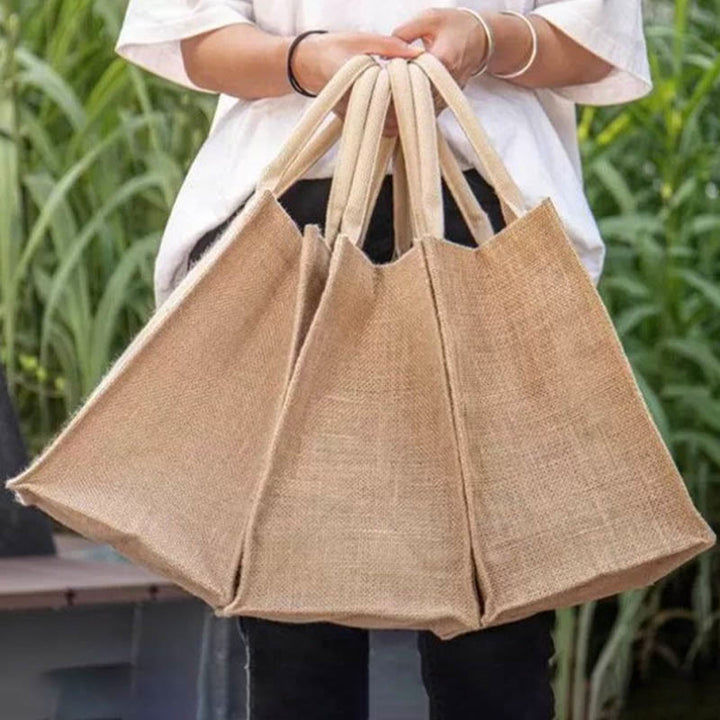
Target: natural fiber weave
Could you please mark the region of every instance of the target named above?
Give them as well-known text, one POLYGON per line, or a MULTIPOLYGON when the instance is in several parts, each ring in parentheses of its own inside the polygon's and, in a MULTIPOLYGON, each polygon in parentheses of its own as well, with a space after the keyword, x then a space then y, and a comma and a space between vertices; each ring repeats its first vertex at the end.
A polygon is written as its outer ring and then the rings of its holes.
POLYGON ((392 59, 381 70, 370 58, 353 58, 316 100, 294 135, 268 169, 253 199, 132 343, 70 424, 27 471, 7 484, 23 503, 37 505, 82 534, 113 544, 122 554, 167 576, 208 602, 218 616, 249 615, 292 622, 323 620, 356 627, 429 629, 443 638, 649 584, 716 542, 696 508, 653 422, 603 302, 568 238, 550 199, 529 210, 452 77, 430 53, 412 61, 392 59), (323 238, 315 225, 300 232, 277 201, 278 189, 288 185, 338 133, 331 125, 315 136, 320 122, 350 86, 352 90, 323 238), (508 226, 496 236, 442 138, 438 138, 432 103, 431 82, 460 122, 500 200, 508 226), (391 154, 401 182, 396 185, 397 260, 374 266, 360 247, 380 182, 391 154), (474 249, 445 240, 440 170, 479 243, 474 249), (391 98, 399 119, 400 145, 380 135, 391 98))
POLYGON ((375 266, 343 236, 331 263, 328 282, 293 376, 265 478, 249 525, 238 596, 226 611, 281 619, 329 620, 365 627, 427 627, 446 637, 478 626, 479 612, 474 585, 468 528, 438 325, 422 253, 415 247, 389 266, 375 266))
POLYGON ((281 151, 284 161, 275 177, 266 177, 243 211, 199 261, 112 366, 90 397, 28 469, 6 484, 23 504, 35 505, 84 536, 113 545, 123 555, 162 574, 215 607, 231 601, 236 584, 242 537, 290 375, 326 278, 331 251, 314 225, 301 232, 277 200, 276 188, 285 186, 296 160, 310 165, 303 144, 348 87, 376 62, 364 55, 350 60, 302 122, 308 133, 291 138, 281 151))
POLYGON ((244 218, 262 242, 235 242, 228 245, 210 275, 201 278, 189 296, 158 324, 149 325, 113 368, 94 398, 82 408, 64 434, 24 474, 8 485, 25 504, 36 505, 83 536, 109 543, 127 557, 161 573, 214 606, 229 601, 234 587, 240 537, 263 465, 296 348, 307 323, 306 315, 316 302, 323 261, 322 246, 309 235, 303 243, 297 229, 268 192, 244 218))
POLYGON ((483 625, 507 622, 541 610, 569 605, 649 584, 712 544, 713 536, 693 506, 683 482, 649 414, 611 322, 591 280, 565 234, 551 201, 546 201, 479 249, 432 241, 423 244, 435 296, 451 382, 463 476, 470 504, 473 552, 484 601, 483 625))

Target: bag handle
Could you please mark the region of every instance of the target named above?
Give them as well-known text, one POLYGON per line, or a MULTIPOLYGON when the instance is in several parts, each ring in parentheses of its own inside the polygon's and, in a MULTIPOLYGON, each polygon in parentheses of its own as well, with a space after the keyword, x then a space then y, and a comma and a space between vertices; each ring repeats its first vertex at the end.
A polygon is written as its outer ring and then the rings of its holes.
POLYGON ((269 189, 277 196, 277 190, 282 184, 287 168, 291 167, 322 123, 339 102, 358 77, 366 70, 374 65, 378 65, 377 61, 367 54, 359 54, 351 57, 333 75, 308 108, 273 160, 266 166, 257 183, 257 190, 269 189))
POLYGON ((487 180, 493 187, 500 201, 506 223, 512 222, 523 214, 525 206, 521 192, 509 173, 461 89, 441 62, 429 52, 425 52, 408 62, 421 68, 455 116, 482 164, 487 180))
MULTIPOLYGON (((372 72, 376 75, 380 68, 378 63, 376 67, 369 66, 354 82, 344 122, 336 115, 318 131, 310 139, 285 169, 275 189, 275 193, 279 196, 304 175, 340 138, 340 146, 326 213, 325 236, 332 243, 337 234, 352 180, 352 176, 367 115, 373 85, 372 72)), ((400 147, 393 138, 383 138, 383 144, 373 176, 369 205, 374 206, 386 173, 387 161, 395 149, 400 152, 400 147)), ((396 248, 405 241, 401 238, 408 234, 405 227, 405 215, 401 214, 399 220, 395 225, 396 248)), ((365 237, 370 218, 368 212, 360 235, 361 243, 365 237)), ((394 207, 403 207, 399 197, 394 207)))
POLYGON ((363 246, 373 209, 376 205, 382 183, 387 174, 388 166, 391 160, 393 165, 392 176, 394 245, 393 257, 398 257, 407 248, 411 245, 413 232, 411 225, 409 212, 404 208, 406 192, 401 175, 396 172, 396 167, 400 167, 404 171, 404 164, 402 160, 402 147, 395 137, 389 137, 383 136, 380 141, 380 145, 371 183, 367 207, 364 214, 363 223, 359 233, 358 246, 363 246))
POLYGON ((326 242, 331 248, 339 231, 349 198, 357 165, 359 163, 366 123, 372 112, 372 102, 381 67, 377 64, 362 73, 353 86, 344 120, 341 139, 327 203, 324 236, 326 242))
POLYGON ((377 196, 389 159, 393 156, 393 195, 395 242, 395 258, 403 254, 412 244, 412 238, 427 233, 439 237, 444 236, 443 205, 440 178, 441 171, 478 246, 494 235, 490 221, 476 199, 452 152, 441 134, 436 131, 435 113, 429 83, 421 71, 415 69, 417 90, 413 89, 410 77, 413 70, 405 60, 396 59, 389 62, 382 72, 388 74, 387 80, 379 76, 374 91, 375 97, 364 123, 365 136, 358 157, 355 180, 341 224, 342 232, 357 245, 362 244, 377 196), (389 95, 394 99, 402 140, 381 136, 389 104, 389 95), (418 146, 421 142, 432 148, 437 141, 437 150, 431 162, 421 165, 418 146), (424 214, 417 210, 424 203, 434 208, 435 227, 422 227, 424 214), (407 174, 416 178, 427 173, 421 193, 414 202, 407 203, 408 195, 419 190, 419 182, 407 183, 407 174), (417 95, 424 107, 418 113, 414 113, 414 99, 417 95))
MULTIPOLYGON (((478 202, 452 151, 441 133, 437 131, 438 150, 440 161, 440 169, 448 187, 475 242, 479 247, 494 235, 494 230, 487 215, 478 202)), ((399 257, 412 246, 412 238, 421 235, 417 228, 412 228, 412 215, 409 205, 409 192, 406 167, 402 147, 402 143, 398 142, 395 147, 396 151, 393 160, 393 202, 395 237, 395 258, 399 257)))
POLYGON ((395 235, 395 242, 393 259, 397 259, 412 247, 413 237, 419 234, 419 229, 414 227, 413 218, 408 202, 409 194, 409 188, 406 168, 402 144, 394 138, 395 144, 395 151, 393 155, 393 223, 395 235))
MULTIPOLYGON (((356 101, 352 103, 356 83, 368 70, 379 71, 379 64, 367 54, 353 57, 339 70, 320 94, 285 145, 280 155, 285 152, 292 158, 280 175, 273 190, 279 196, 328 151, 342 133, 351 132, 347 139, 341 146, 333 182, 326 223, 332 243, 338 226, 338 219, 349 193, 348 178, 352 173, 359 148, 358 128, 365 125, 364 113, 369 101, 370 77, 366 78, 356 101), (337 103, 331 104, 333 95, 339 99, 348 91, 338 89, 353 86, 345 122, 335 117, 305 143, 295 143, 317 127, 337 103)), ((392 138, 383 138, 378 146, 375 166, 366 201, 365 211, 359 214, 354 209, 354 218, 346 228, 348 233, 360 242, 364 239, 381 184, 385 176, 389 157, 393 157, 393 197, 396 258, 412 245, 412 237, 419 235, 417 224, 420 220, 405 209, 409 193, 401 143, 392 138), (358 220, 361 216, 363 220, 358 232, 358 220)), ((493 232, 487 216, 479 205, 455 159, 454 155, 440 133, 436 133, 441 171, 478 246, 493 232)), ((428 186, 438 188, 435 209, 442 209, 439 185, 431 181, 428 186)), ((272 180, 273 174, 272 163, 262 177, 272 180)), ((415 177, 423 164, 414 163, 415 177)), ((395 64, 408 65, 406 61, 397 58, 395 64)), ((425 169, 432 169, 437 163, 433 163, 425 169)), ((273 164, 278 164, 279 155, 273 164)), ((432 114, 434 131, 434 109, 432 114)), ((421 113, 420 117, 430 117, 421 113)))
POLYGON ((435 113, 434 101, 429 81, 419 67, 406 63, 394 64, 392 72, 396 73, 400 104, 400 112, 407 112, 410 118, 402 127, 416 126, 416 142, 409 146, 419 152, 414 161, 419 170, 418 176, 421 188, 421 203, 419 212, 426 212, 430 218, 426 224, 426 232, 436 237, 444 237, 443 208, 440 181, 440 169, 453 196, 477 245, 482 245, 495 234, 487 215, 478 202, 445 138, 439 131, 435 113), (413 102, 406 98, 409 94, 413 102), (414 110, 414 116, 409 114, 414 110))
POLYGON ((393 100, 406 172, 408 206, 416 236, 430 234, 441 238, 444 234, 444 219, 438 169, 437 183, 422 183, 420 175, 430 167, 439 168, 439 157, 433 157, 433 152, 438 153, 435 124, 425 128, 421 140, 415 117, 415 98, 412 90, 407 62, 399 58, 392 58, 386 67, 391 83, 393 100), (419 146, 424 141, 430 143, 428 149, 428 167, 421 168, 419 146), (420 209, 426 202, 430 210, 426 212, 420 209))
POLYGON ((374 202, 380 168, 384 169, 389 159, 388 151, 389 143, 384 141, 382 133, 391 100, 391 93, 389 77, 384 69, 378 73, 367 114, 364 120, 364 126, 347 202, 341 217, 340 232, 348 237, 352 243, 359 246, 367 226, 374 202))
MULTIPOLYGON (((365 69, 354 81, 344 121, 335 116, 312 136, 286 168, 276 186, 275 193, 279 196, 298 180, 340 139, 340 146, 327 205, 324 232, 325 239, 331 246, 338 233, 351 185, 374 86, 380 67, 378 63, 365 69)), ((371 205, 375 204, 384 177, 387 160, 392 152, 394 143, 387 142, 384 147, 374 172, 371 187, 371 205)), ((365 237, 370 218, 368 214, 361 233, 361 240, 365 237)))
POLYGON ((481 246, 496 234, 488 216, 479 203, 458 163, 457 159, 444 136, 437 131, 438 149, 442 174, 472 236, 477 245, 481 246))
POLYGON ((276 195, 281 196, 289 187, 302 178, 315 163, 328 152, 333 145, 340 139, 344 124, 339 116, 334 115, 311 139, 302 149, 295 159, 286 169, 276 189, 276 195))

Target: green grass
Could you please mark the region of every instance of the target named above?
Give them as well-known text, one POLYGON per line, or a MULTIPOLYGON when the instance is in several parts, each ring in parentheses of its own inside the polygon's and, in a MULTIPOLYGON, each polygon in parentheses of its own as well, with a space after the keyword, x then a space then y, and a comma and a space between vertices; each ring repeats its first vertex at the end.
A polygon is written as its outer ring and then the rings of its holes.
MULTIPOLYGON (((0 351, 30 450, 36 453, 97 383, 105 370, 147 320, 152 308, 152 269, 160 234, 184 174, 208 130, 215 101, 210 96, 185 92, 118 59, 113 50, 122 19, 123 5, 115 0, 5 0, 0 5, 0 351)), ((582 109, 578 117, 587 192, 609 248, 600 288, 654 417, 700 510, 716 524, 720 515, 720 261, 720 120, 720 1, 657 1, 647 4, 647 31, 655 88, 651 96, 626 106, 582 109)), ((558 613, 556 694, 559 720, 617 717, 631 680, 669 669, 685 675, 709 662, 720 648, 718 552, 710 552, 649 589, 558 613)))
MULTIPOLYGON (((599 286, 655 420, 676 461, 697 506, 716 525, 720 516, 720 211, 720 165, 718 108, 720 104, 720 2, 651 3, 647 31, 655 90, 647 99, 614 108, 583 108, 579 124, 587 192, 608 248, 606 266, 599 286)), ((595 604, 559 613, 558 640, 561 648, 557 684, 559 719, 615 717, 623 702, 633 670, 639 680, 659 666, 670 666, 686 676, 718 654, 718 596, 718 551, 712 550, 692 565, 649 588, 601 604, 612 605, 617 614, 607 627, 598 627, 595 604), (681 623, 683 642, 669 643, 665 629, 669 622, 681 623), (679 606, 676 599, 684 586, 692 590, 679 606), (604 642, 590 654, 587 648, 599 635, 604 642)))
POLYGON ((83 0, 41 2, 24 0, 17 11, 5 2, 0 19, 2 88, 0 103, 0 183, 0 321, 2 357, 31 450, 37 450, 94 386, 108 366, 146 320, 152 308, 152 269, 162 227, 189 163, 206 134, 213 107, 212 97, 182 92, 128 64, 113 54, 124 9, 115 1, 83 0))

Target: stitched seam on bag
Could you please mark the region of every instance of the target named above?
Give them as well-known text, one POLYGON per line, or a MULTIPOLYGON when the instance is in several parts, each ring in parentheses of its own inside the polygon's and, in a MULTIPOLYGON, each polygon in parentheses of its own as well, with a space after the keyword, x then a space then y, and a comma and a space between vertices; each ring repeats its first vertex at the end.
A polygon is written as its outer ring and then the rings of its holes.
POLYGON ((474 514, 471 513, 472 504, 466 478, 466 474, 461 452, 456 404, 451 385, 447 347, 443 324, 440 320, 440 312, 435 285, 433 281, 425 240, 420 243, 422 251, 427 278, 434 310, 434 314, 438 328, 447 395, 450 407, 452 424, 462 489, 462 493, 470 547, 470 555, 473 585, 474 585, 479 617, 483 616, 485 601, 478 579, 478 568, 479 562, 476 557, 473 527, 474 514))

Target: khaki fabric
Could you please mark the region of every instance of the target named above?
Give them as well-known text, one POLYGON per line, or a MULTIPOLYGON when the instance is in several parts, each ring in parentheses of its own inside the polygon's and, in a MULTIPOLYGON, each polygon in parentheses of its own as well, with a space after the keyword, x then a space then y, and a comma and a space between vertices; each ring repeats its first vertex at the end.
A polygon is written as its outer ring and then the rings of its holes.
POLYGON ((464 482, 468 498, 474 559, 483 598, 483 625, 512 621, 544 609, 567 606, 649 584, 712 544, 712 533, 693 506, 685 486, 649 414, 609 318, 595 288, 566 237, 551 201, 546 201, 481 248, 467 248, 431 241, 423 243, 443 339, 464 482))
MULTIPOLYGON (((113 545, 123 555, 162 574, 210 604, 223 605, 232 599, 247 517, 262 472, 287 383, 327 275, 330 250, 314 225, 301 232, 277 200, 277 191, 288 184, 284 172, 293 170, 323 120, 348 89, 358 87, 369 102, 374 83, 353 83, 368 70, 377 71, 377 63, 367 56, 356 56, 341 68, 279 154, 283 161, 269 167, 255 195, 110 368, 98 386, 52 442, 22 474, 6 483, 22 504, 35 505, 84 536, 113 545)), ((338 176, 352 174, 352 168, 338 167, 338 176)), ((359 115, 348 129, 364 121, 359 115)))
POLYGON ((290 622, 329 621, 356 627, 427 629, 444 638, 646 585, 712 545, 716 538, 696 509, 643 400, 610 317, 549 200, 529 209, 459 88, 438 60, 426 52, 413 61, 394 59, 382 65, 363 55, 348 61, 314 103, 264 175, 252 200, 129 347, 70 424, 27 471, 7 484, 24 504, 34 504, 89 537, 109 542, 128 557, 169 577, 210 604, 218 616, 249 615, 290 622), (338 138, 337 121, 321 128, 322 120, 352 87, 327 214, 327 239, 312 225, 300 232, 277 201, 278 194, 338 138), (432 100, 433 85, 456 116, 500 200, 508 227, 495 234, 446 144, 438 135, 432 100), (375 266, 361 248, 384 169, 391 157, 396 166, 396 258, 375 266), (479 245, 467 248, 445 238, 440 176, 444 176, 479 245), (399 118, 400 142, 380 135, 391 100, 399 118))
MULTIPOLYGON (((479 607, 472 562, 469 531, 438 327, 430 284, 421 253, 411 250, 391 264, 374 265, 358 246, 359 238, 341 232, 335 244, 324 291, 294 370, 266 470, 249 520, 237 596, 220 614, 246 614, 287 621, 327 620, 359 627, 431 629, 441 637, 451 637, 479 626, 479 607)), ((377 159, 388 147, 379 136, 391 96, 389 76, 381 76, 376 84, 342 229, 360 226, 359 211, 371 195, 377 159)))
POLYGON ((428 628, 445 638, 478 627, 479 611, 474 584, 468 524, 439 331, 423 257, 416 247, 388 266, 375 266, 343 235, 332 259, 328 282, 291 381, 272 454, 248 529, 239 590, 226 614, 248 614, 283 620, 329 620, 362 627, 428 628))
POLYGON ((222 247, 212 272, 199 279, 185 298, 164 317, 152 319, 60 437, 20 477, 7 484, 27 504, 35 505, 85 537, 112 544, 124 556, 164 575, 211 604, 226 603, 233 590, 241 537, 298 345, 317 299, 328 254, 309 232, 304 240, 268 191, 243 218, 253 231, 236 226, 236 241, 222 247))
MULTIPOLYGON (((425 236, 420 242, 431 282, 448 375, 462 479, 467 499, 474 561, 482 602, 483 627, 515 620, 545 609, 567 606, 650 584, 715 543, 715 535, 694 507, 683 480, 652 419, 605 306, 566 233, 550 199, 523 213, 520 208, 521 196, 455 83, 432 54, 423 54, 409 68, 415 95, 432 97, 418 67, 424 71, 464 128, 505 208, 509 226, 474 249, 425 236)), ((437 183, 438 166, 420 144, 420 183, 437 183)), ((415 114, 417 123, 428 123, 428 117, 415 114)), ((431 213, 432 205, 424 202, 420 209, 431 213)))
MULTIPOLYGON (((695 509, 645 406, 605 308, 562 227, 550 200, 524 213, 520 196, 486 139, 470 124, 471 141, 486 162, 485 171, 500 190, 510 225, 472 249, 444 241, 439 181, 441 160, 449 161, 441 140, 434 146, 430 87, 418 67, 427 70, 463 121, 468 118, 442 76, 426 59, 415 66, 391 60, 389 69, 407 166, 409 198, 420 236, 394 264, 372 267, 349 238, 340 236, 320 305, 295 368, 268 468, 250 521, 238 595, 222 614, 247 614, 284 620, 327 620, 364 627, 425 627, 444 638, 651 583, 712 544, 715 538, 695 509)), ((473 217, 484 216, 458 172, 445 166, 450 189, 473 217)), ((360 191, 367 183, 359 162, 353 189, 360 191)), ((367 132, 363 158, 379 151, 367 132)))

